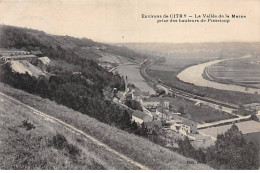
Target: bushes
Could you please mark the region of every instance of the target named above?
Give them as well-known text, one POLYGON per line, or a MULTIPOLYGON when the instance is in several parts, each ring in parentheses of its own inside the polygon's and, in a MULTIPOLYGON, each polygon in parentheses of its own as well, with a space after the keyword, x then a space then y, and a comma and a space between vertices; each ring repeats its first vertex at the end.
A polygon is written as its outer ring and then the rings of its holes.
POLYGON ((129 107, 135 110, 143 111, 142 108, 142 107, 140 103, 141 102, 139 102, 135 100, 126 100, 125 104, 129 107))
POLYGON ((193 158, 201 163, 205 163, 211 166, 216 169, 259 169, 259 158, 258 156, 259 150, 254 143, 249 143, 246 141, 236 125, 233 125, 227 132, 218 136, 214 146, 210 147, 204 151, 201 149, 195 149, 191 144, 187 137, 183 140, 178 141, 179 147, 178 152, 184 156, 193 158))
POLYGON ((27 132, 29 130, 35 129, 35 127, 32 123, 28 122, 28 119, 22 121, 22 125, 19 127, 26 128, 27 132))
POLYGON ((50 145, 59 150, 65 150, 70 156, 74 156, 74 157, 81 154, 79 153, 81 152, 79 148, 73 145, 68 143, 67 139, 61 134, 57 133, 59 134, 57 134, 51 138, 53 139, 51 140, 50 141, 50 145))
POLYGON ((206 159, 208 163, 212 166, 216 168, 227 169, 258 169, 259 167, 259 161, 258 148, 252 143, 248 143, 244 138, 241 132, 236 125, 234 125, 225 133, 217 136, 217 140, 215 144, 215 146, 211 147, 207 150, 207 157, 206 159))

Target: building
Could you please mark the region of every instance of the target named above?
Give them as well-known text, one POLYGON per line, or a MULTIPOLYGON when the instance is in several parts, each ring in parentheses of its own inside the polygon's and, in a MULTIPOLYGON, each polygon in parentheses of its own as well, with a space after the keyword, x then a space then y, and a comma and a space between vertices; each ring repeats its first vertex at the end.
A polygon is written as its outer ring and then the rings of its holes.
POLYGON ((31 61, 37 58, 35 55, 17 55, 13 56, 3 56, 2 58, 5 62, 8 61, 13 61, 24 60, 31 61))
POLYGON ((194 134, 197 133, 197 124, 195 122, 188 120, 179 121, 177 120, 173 122, 171 126, 171 129, 176 131, 182 134, 192 134, 190 133, 194 134))
POLYGON ((136 121, 134 122, 141 124, 144 122, 149 122, 153 120, 154 119, 150 116, 140 111, 136 110, 132 113, 132 121, 136 121))
POLYGON ((188 120, 183 120, 181 124, 181 128, 180 131, 182 131, 187 134, 193 133, 197 133, 197 124, 192 121, 188 120))
POLYGON ((163 106, 158 106, 156 109, 156 115, 162 119, 167 120, 169 120, 168 113, 170 113, 166 111, 163 106))
POLYGON ((142 97, 141 92, 137 91, 133 91, 135 92, 132 92, 132 99, 137 101, 141 101, 142 97))
POLYGON ((47 67, 51 64, 51 60, 47 57, 41 57, 37 59, 36 62, 36 66, 40 68, 45 71, 46 71, 47 67))
POLYGON ((13 49, 9 50, 5 50, 7 49, 1 50, 0 48, 0 56, 9 56, 24 55, 28 55, 31 53, 26 51, 20 50, 11 50, 13 49))
POLYGON ((141 103, 145 108, 150 109, 156 109, 159 105, 164 107, 165 109, 169 109, 169 101, 160 101, 148 99, 143 99, 142 98, 141 103))

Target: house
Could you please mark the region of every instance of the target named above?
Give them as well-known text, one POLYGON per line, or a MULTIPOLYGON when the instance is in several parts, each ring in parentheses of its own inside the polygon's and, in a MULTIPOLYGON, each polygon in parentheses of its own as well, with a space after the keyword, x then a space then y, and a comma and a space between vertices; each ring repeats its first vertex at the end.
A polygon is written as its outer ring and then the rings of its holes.
POLYGON ((141 101, 142 97, 142 96, 140 91, 136 91, 132 92, 132 99, 134 100, 141 101))
POLYGON ((197 132, 197 124, 192 121, 188 120, 183 120, 181 124, 181 128, 180 131, 186 133, 186 134, 195 133, 197 132))
POLYGON ((31 60, 36 59, 36 56, 34 55, 17 55, 13 56, 4 56, 2 57, 5 62, 8 61, 15 61, 22 60, 33 61, 31 60))
POLYGON ((153 120, 154 119, 150 116, 140 111, 136 110, 132 113, 132 121, 136 121, 134 122, 141 124, 144 122, 148 122, 153 120))
POLYGON ((161 118, 164 119, 168 119, 167 116, 168 118, 168 113, 164 108, 164 107, 159 105, 156 109, 156 115, 161 118))
POLYGON ((141 103, 145 108, 150 109, 155 109, 160 105, 164 107, 165 109, 169 109, 169 101, 160 101, 152 99, 143 99, 142 98, 141 103))
POLYGON ((183 121, 179 120, 172 120, 167 122, 171 122, 169 123, 173 124, 169 127, 173 130, 179 132, 179 131, 181 127, 181 122, 183 121))
POLYGON ((45 71, 46 71, 47 67, 50 65, 51 61, 48 57, 41 57, 37 59, 36 62, 36 66, 40 68, 45 71))
POLYGON ((20 50, 0 50, 0 57, 1 55, 4 56, 8 56, 23 55, 29 55, 30 53, 26 51, 20 50))
POLYGON ((171 126, 171 129, 176 131, 182 134, 192 134, 190 133, 194 134, 197 133, 197 124, 192 121, 186 119, 184 120, 174 120, 171 126))
POLYGON ((153 130, 156 132, 158 132, 162 127, 162 122, 160 121, 152 121, 148 122, 144 122, 144 125, 147 129, 149 134, 151 134, 153 130))

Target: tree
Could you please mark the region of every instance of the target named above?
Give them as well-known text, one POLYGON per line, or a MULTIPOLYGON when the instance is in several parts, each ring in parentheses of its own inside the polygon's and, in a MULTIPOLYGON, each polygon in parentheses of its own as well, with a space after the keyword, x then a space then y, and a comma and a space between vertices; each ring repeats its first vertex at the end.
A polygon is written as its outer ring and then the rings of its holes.
POLYGON ((142 107, 140 103, 141 102, 139 102, 135 100, 126 100, 126 103, 125 104, 129 107, 135 110, 139 110, 142 111, 142 107))
POLYGON ((131 123, 130 116, 126 110, 125 111, 124 109, 123 114, 119 119, 119 123, 118 123, 121 129, 124 130, 130 127, 131 125, 131 123))
POLYGON ((185 112, 184 108, 185 107, 181 106, 178 108, 178 112, 182 114, 186 113, 185 112))
POLYGON ((258 169, 259 167, 258 148, 252 143, 247 143, 247 142, 244 138, 241 131, 240 132, 238 128, 236 125, 232 125, 232 127, 225 133, 217 136, 217 140, 216 141, 215 146, 209 148, 207 151, 206 159, 209 165, 213 166, 214 168, 223 169, 258 169))

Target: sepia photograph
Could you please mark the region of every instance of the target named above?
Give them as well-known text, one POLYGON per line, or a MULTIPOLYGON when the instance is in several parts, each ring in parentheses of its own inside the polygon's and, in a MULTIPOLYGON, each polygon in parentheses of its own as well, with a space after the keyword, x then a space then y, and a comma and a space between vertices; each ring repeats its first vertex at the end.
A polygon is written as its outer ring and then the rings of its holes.
POLYGON ((0 171, 21 170, 141 170, 260 170, 260 0, 85 0, 0 0, 0 171))

